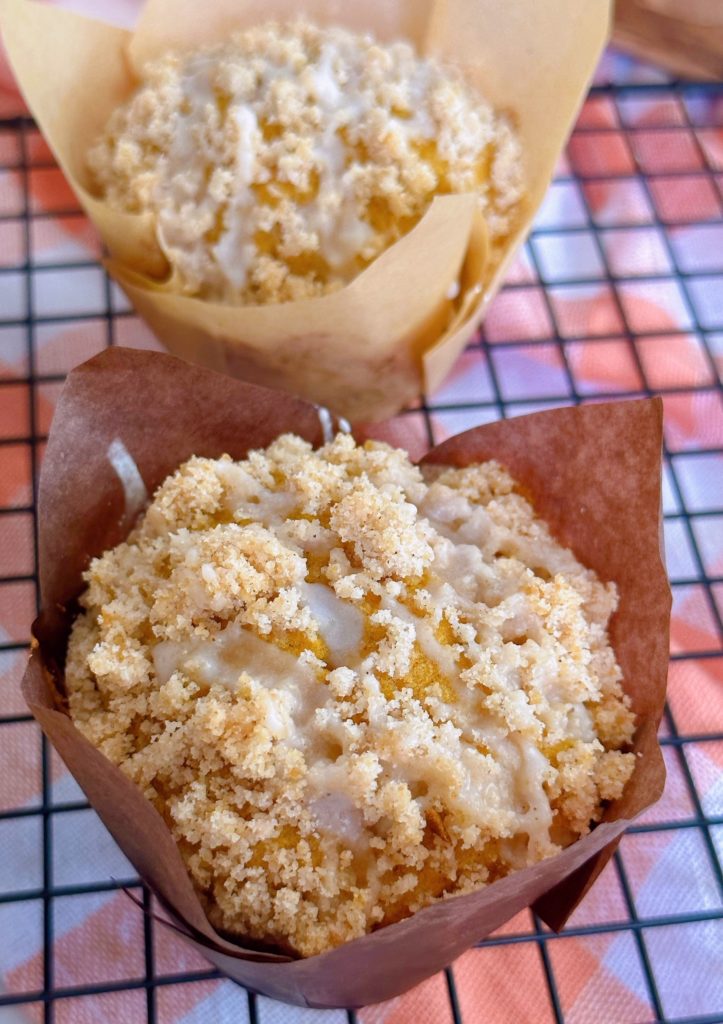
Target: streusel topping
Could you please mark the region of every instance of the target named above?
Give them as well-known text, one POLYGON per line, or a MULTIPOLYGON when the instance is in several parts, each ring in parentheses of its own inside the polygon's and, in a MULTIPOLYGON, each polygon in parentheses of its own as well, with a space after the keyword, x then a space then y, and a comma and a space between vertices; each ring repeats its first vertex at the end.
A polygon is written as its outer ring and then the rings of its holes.
POLYGON ((226 42, 183 55, 170 54, 146 65, 138 92, 112 115, 105 131, 87 158, 98 191, 116 208, 133 213, 154 214, 158 241, 172 268, 174 285, 187 294, 230 302, 263 303, 300 299, 337 290, 415 225, 437 194, 477 192, 494 245, 510 231, 523 190, 520 145, 507 117, 497 113, 452 70, 416 55, 409 43, 382 45, 369 36, 297 22, 291 25, 268 24, 237 33, 226 42))
POLYGON ((493 462, 462 469, 417 469, 403 452, 373 441, 360 446, 343 434, 319 450, 288 434, 243 460, 191 458, 163 483, 127 541, 92 561, 70 643, 66 675, 70 712, 79 729, 138 785, 165 818, 215 926, 310 956, 391 922, 447 895, 467 892, 559 851, 599 821, 604 802, 619 797, 634 768, 634 754, 621 752, 633 737, 634 719, 606 629, 617 595, 555 540, 503 467, 493 462))

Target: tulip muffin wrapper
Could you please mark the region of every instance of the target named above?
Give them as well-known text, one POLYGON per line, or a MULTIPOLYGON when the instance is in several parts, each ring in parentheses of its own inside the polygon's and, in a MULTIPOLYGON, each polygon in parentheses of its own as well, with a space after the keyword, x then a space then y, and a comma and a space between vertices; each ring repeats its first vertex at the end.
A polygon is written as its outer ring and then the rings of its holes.
POLYGON ((637 718, 635 771, 621 798, 607 806, 602 823, 563 852, 468 895, 445 898, 402 921, 317 956, 299 960, 228 941, 209 924, 169 829, 141 791, 78 732, 64 708, 63 667, 69 631, 89 560, 125 539, 153 490, 190 455, 242 459, 251 448, 265 447, 283 432, 294 432, 316 446, 328 439, 330 422, 317 408, 291 396, 243 383, 164 355, 113 348, 71 372, 58 405, 42 469, 39 499, 39 564, 42 610, 34 626, 33 650, 23 685, 30 709, 130 862, 157 896, 176 927, 226 974, 255 991, 300 1005, 328 1008, 360 1006, 394 997, 433 974, 531 903, 551 927, 561 927, 611 856, 624 829, 662 794, 665 772, 656 734, 665 699, 670 594, 660 549, 662 408, 659 400, 606 403, 554 410, 481 426, 450 439, 428 453, 422 463, 463 466, 493 458, 506 465, 558 539, 602 579, 616 581, 620 602, 609 632, 637 718))
POLYGON ((610 0, 559 0, 553 5, 533 0, 383 0, 343 4, 330 0, 243 0, 216 0, 210 7, 187 0, 148 0, 134 33, 31 0, 1 0, 0 26, 12 65, 30 107, 87 214, 96 225, 109 252, 107 268, 161 341, 177 356, 241 378, 299 394, 357 422, 388 417, 423 391, 434 391, 475 332, 541 202, 607 36, 610 0), (94 195, 84 158, 113 111, 133 93, 145 62, 171 49, 184 50, 225 39, 231 31, 274 19, 291 20, 302 14, 318 24, 338 24, 356 31, 371 31, 382 42, 405 37, 421 52, 460 68, 487 101, 513 118, 522 144, 526 193, 514 229, 493 261, 476 196, 439 196, 416 227, 339 292, 313 299, 266 306, 235 306, 179 295, 168 278, 168 266, 156 240, 152 216, 120 213, 94 195))

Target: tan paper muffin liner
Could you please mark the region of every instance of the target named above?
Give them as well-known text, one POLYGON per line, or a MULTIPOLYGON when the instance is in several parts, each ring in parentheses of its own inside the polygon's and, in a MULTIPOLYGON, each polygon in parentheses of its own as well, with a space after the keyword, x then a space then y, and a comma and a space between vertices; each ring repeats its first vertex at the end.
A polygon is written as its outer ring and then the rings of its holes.
POLYGON ((667 665, 670 593, 660 552, 661 402, 657 400, 599 404, 550 411, 470 429, 429 452, 424 461, 460 466, 492 457, 507 465, 559 539, 603 579, 617 582, 621 604, 611 623, 611 637, 637 717, 635 771, 621 799, 608 806, 603 823, 559 855, 470 894, 442 900, 406 919, 322 955, 297 960, 228 942, 209 925, 169 830, 143 793, 77 731, 63 707, 63 665, 70 624, 89 560, 125 538, 146 499, 170 472, 191 455, 244 457, 250 448, 267 445, 282 432, 294 431, 316 445, 324 439, 324 419, 313 406, 285 394, 258 388, 160 354, 111 348, 70 373, 56 411, 41 474, 39 502, 39 568, 43 609, 33 628, 33 650, 22 687, 30 709, 122 849, 182 932, 221 970, 253 990, 296 1004, 320 1007, 354 1007, 391 998, 433 974, 532 902, 547 922, 560 928, 610 857, 624 828, 661 795, 665 772, 656 732, 663 708, 667 665))
POLYGON ((0 25, 11 62, 28 103, 85 210, 96 225, 111 255, 107 267, 158 337, 176 355, 235 376, 302 395, 355 421, 389 416, 423 390, 435 390, 479 324, 513 254, 527 232, 548 184, 607 35, 610 0, 369 0, 341 3, 336 0, 273 0, 149 0, 134 33, 30 0, 0 0, 0 25), (340 293, 272 306, 232 306, 174 294, 165 259, 156 242, 151 217, 117 213, 92 194, 84 157, 113 111, 134 91, 143 62, 172 48, 185 49, 226 38, 230 30, 269 20, 294 18, 302 13, 314 21, 373 31, 382 41, 406 37, 421 51, 459 66, 495 107, 513 114, 523 147, 527 195, 516 226, 495 265, 490 261, 483 221, 471 196, 440 196, 410 235, 399 241, 340 293), (461 291, 454 302, 446 298, 457 282, 461 291))

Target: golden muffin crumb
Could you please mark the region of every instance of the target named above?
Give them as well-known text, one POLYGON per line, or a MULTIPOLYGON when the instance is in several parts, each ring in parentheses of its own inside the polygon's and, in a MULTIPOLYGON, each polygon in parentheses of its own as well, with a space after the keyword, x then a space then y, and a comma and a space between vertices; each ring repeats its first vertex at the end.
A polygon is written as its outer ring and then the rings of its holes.
POLYGON ((477 192, 494 246, 510 232, 523 190, 520 145, 509 121, 474 92, 455 71, 417 56, 409 43, 384 44, 340 28, 322 28, 300 21, 290 25, 268 24, 237 33, 224 43, 182 55, 170 54, 146 65, 138 92, 112 115, 103 135, 87 155, 90 172, 100 193, 115 209, 154 215, 158 242, 172 269, 174 286, 187 294, 231 302, 264 303, 294 300, 324 294, 342 286, 415 225, 438 194, 477 192))
POLYGON ((556 542, 503 467, 493 462, 464 469, 417 469, 403 452, 373 441, 359 446, 346 434, 317 450, 288 434, 243 460, 191 458, 163 483, 127 541, 92 562, 69 646, 66 675, 70 712, 80 731, 139 785, 166 820, 215 926, 310 956, 394 921, 446 895, 464 893, 557 852, 599 821, 605 801, 619 797, 633 770, 634 754, 621 752, 633 737, 634 720, 606 630, 617 593, 556 542))

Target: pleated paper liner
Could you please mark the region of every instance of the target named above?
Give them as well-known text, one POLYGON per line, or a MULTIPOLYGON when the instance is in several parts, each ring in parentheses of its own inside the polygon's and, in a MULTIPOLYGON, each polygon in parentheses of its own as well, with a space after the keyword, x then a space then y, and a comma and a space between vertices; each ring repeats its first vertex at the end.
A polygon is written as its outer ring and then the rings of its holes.
POLYGON ((609 0, 557 0, 553 3, 525 0, 370 0, 344 3, 331 0, 219 0, 202 5, 192 0, 149 0, 134 33, 30 0, 0 0, 0 26, 13 68, 30 107, 85 210, 96 225, 110 253, 108 268, 161 341, 176 355, 232 375, 299 394, 355 421, 379 419, 395 412, 423 390, 435 390, 477 327, 544 195, 609 30, 609 0), (176 295, 149 216, 120 214, 93 195, 84 157, 114 109, 132 93, 144 62, 172 48, 183 50, 226 38, 230 31, 273 19, 292 19, 302 14, 316 22, 372 31, 380 40, 409 39, 419 51, 460 67, 495 108, 509 112, 518 128, 524 155, 526 195, 514 230, 492 260, 475 200, 470 196, 441 196, 413 230, 339 293, 318 298, 270 306, 234 306, 176 295), (448 298, 459 285, 458 298, 448 298))
POLYGON ((624 828, 661 795, 665 772, 656 734, 663 707, 667 666, 670 593, 661 556, 661 402, 656 400, 598 404, 554 410, 474 428, 432 449, 423 462, 461 466, 493 457, 506 465, 559 539, 603 579, 617 582, 621 602, 611 624, 611 638, 637 718, 635 771, 621 799, 607 806, 603 823, 558 855, 467 895, 444 899, 406 919, 321 955, 297 960, 229 942, 210 926, 167 826, 138 788, 79 734, 64 709, 63 663, 75 599, 83 587, 82 574, 92 557, 124 540, 148 497, 165 477, 192 454, 216 458, 226 452, 236 459, 290 431, 320 445, 328 420, 302 400, 243 383, 164 355, 111 348, 71 373, 58 405, 42 469, 39 500, 39 570, 43 609, 34 626, 33 650, 22 688, 32 712, 129 860, 191 942, 229 976, 256 991, 288 1002, 317 1007, 353 1007, 390 999, 438 971, 523 908, 533 903, 548 923, 560 928, 611 855, 624 828))

